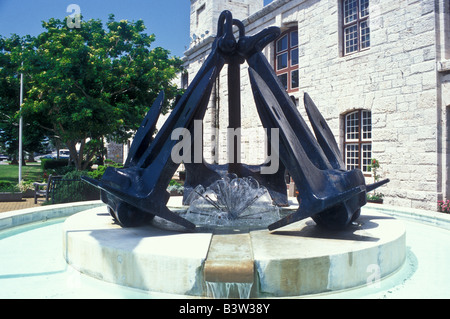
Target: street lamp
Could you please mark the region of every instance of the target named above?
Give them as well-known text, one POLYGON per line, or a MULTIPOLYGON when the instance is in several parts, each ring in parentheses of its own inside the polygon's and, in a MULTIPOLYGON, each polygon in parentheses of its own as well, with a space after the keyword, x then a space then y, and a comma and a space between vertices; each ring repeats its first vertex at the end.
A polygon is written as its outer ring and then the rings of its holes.
MULTIPOLYGON (((19 125, 19 173, 18 178, 19 184, 22 180, 22 130, 23 122, 22 113, 20 114, 19 125)), ((21 112, 23 101, 23 72, 21 73, 20 82, 20 110, 21 112)), ((22 63, 22 68, 23 66, 23 61, 22 63)))

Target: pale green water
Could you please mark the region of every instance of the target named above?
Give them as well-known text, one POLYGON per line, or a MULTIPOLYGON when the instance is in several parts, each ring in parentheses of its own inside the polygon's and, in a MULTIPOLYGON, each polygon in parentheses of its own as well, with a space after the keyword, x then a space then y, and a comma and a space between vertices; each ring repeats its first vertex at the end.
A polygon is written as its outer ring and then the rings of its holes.
POLYGON ((351 298, 424 299, 430 298, 437 299, 443 298, 447 299, 450 298, 450 273, 449 269, 450 261, 450 231, 438 227, 426 225, 416 222, 399 219, 405 223, 406 231, 407 256, 404 265, 392 275, 379 281, 363 287, 346 291, 329 294, 325 294, 319 297, 330 298, 351 298))
MULTIPOLYGON (((8 230, 0 231, 0 298, 179 298, 184 296, 157 293, 151 293, 107 283, 81 274, 66 264, 62 254, 62 223, 64 219, 31 224, 8 230)), ((403 220, 406 227, 406 243, 408 248, 407 259, 403 267, 389 277, 360 288, 341 292, 310 296, 314 298, 450 298, 450 271, 448 271, 450 263, 450 231, 440 228, 426 225, 413 221, 403 220)))
POLYGON ((104 299, 111 298, 158 298, 177 297, 172 295, 149 293, 135 289, 111 284, 80 274, 65 262, 62 252, 63 247, 62 240, 62 223, 65 219, 59 219, 46 222, 35 223, 0 232, 0 298, 100 298, 104 299))

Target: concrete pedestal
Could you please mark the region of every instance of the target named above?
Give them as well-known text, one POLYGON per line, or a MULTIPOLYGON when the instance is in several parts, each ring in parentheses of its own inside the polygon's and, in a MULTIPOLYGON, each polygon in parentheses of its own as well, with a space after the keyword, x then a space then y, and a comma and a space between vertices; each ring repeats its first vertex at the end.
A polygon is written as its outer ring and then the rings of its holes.
POLYGON ((206 281, 216 281, 252 283, 251 297, 275 296, 280 297, 314 294, 350 288, 373 283, 395 271, 403 264, 406 255, 405 238, 405 228, 401 222, 389 216, 374 212, 362 213, 356 224, 343 231, 330 231, 317 227, 310 218, 273 231, 259 230, 243 234, 185 233, 161 229, 151 226, 123 228, 115 224, 104 206, 73 215, 66 220, 63 227, 64 256, 67 262, 79 271, 105 281, 145 290, 195 296, 206 296, 206 281))

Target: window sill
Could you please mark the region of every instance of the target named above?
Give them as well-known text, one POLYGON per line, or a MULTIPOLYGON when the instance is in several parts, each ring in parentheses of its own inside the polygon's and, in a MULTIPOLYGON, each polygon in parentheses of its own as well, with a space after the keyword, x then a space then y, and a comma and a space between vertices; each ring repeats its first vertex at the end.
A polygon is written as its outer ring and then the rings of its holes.
POLYGON ((370 47, 359 51, 356 51, 351 53, 347 53, 345 54, 341 53, 341 58, 342 58, 346 60, 350 60, 364 56, 370 53, 370 47))
POLYGON ((442 60, 444 61, 437 62, 437 71, 440 72, 444 73, 446 72, 450 72, 450 60, 442 60))

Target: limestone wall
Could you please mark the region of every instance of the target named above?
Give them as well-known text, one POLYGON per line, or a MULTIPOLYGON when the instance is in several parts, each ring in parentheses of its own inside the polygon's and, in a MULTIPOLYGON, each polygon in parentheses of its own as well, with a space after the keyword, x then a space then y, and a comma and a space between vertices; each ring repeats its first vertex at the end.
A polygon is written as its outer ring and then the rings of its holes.
MULTIPOLYGON (((381 176, 390 178, 391 183, 379 190, 385 194, 385 203, 415 208, 436 209, 436 200, 448 196, 447 176, 448 172, 448 115, 449 103, 448 47, 449 4, 441 0, 402 1, 394 0, 370 0, 371 49, 344 56, 342 52, 341 1, 333 0, 277 0, 244 20, 247 34, 253 34, 272 24, 283 29, 297 25, 299 33, 299 54, 300 90, 292 94, 299 100, 298 107, 303 115, 303 93, 308 92, 326 119, 342 147, 343 139, 343 115, 358 108, 372 110, 372 157, 379 160, 381 176)), ((265 139, 259 118, 255 109, 245 63, 242 67, 241 93, 242 99, 242 159, 244 163, 255 164, 264 160, 265 139)), ((227 95, 226 66, 216 84, 210 107, 204 121, 205 130, 218 127, 219 134, 214 145, 218 151, 219 162, 226 160, 227 95)), ((208 54, 212 38, 207 38, 193 46, 186 52, 189 80, 193 78, 208 54)), ((269 45, 264 51, 270 62, 273 63, 273 45, 269 45)), ((205 141, 205 157, 210 156, 210 150, 205 141)))
POLYGON ((331 6, 328 0, 304 9, 304 13, 299 20, 299 45, 302 49, 300 55, 300 66, 301 90, 307 91, 316 102, 319 108, 326 116, 332 130, 338 134, 343 126, 342 115, 350 110, 364 108, 372 111, 373 137, 372 143, 373 157, 378 159, 381 164, 381 172, 384 177, 388 177, 392 180, 382 191, 386 196, 385 200, 390 204, 423 208, 434 208, 437 200, 436 195, 438 174, 437 159, 437 97, 434 1, 382 1, 370 1, 371 49, 342 57, 339 10, 336 6, 331 6))

